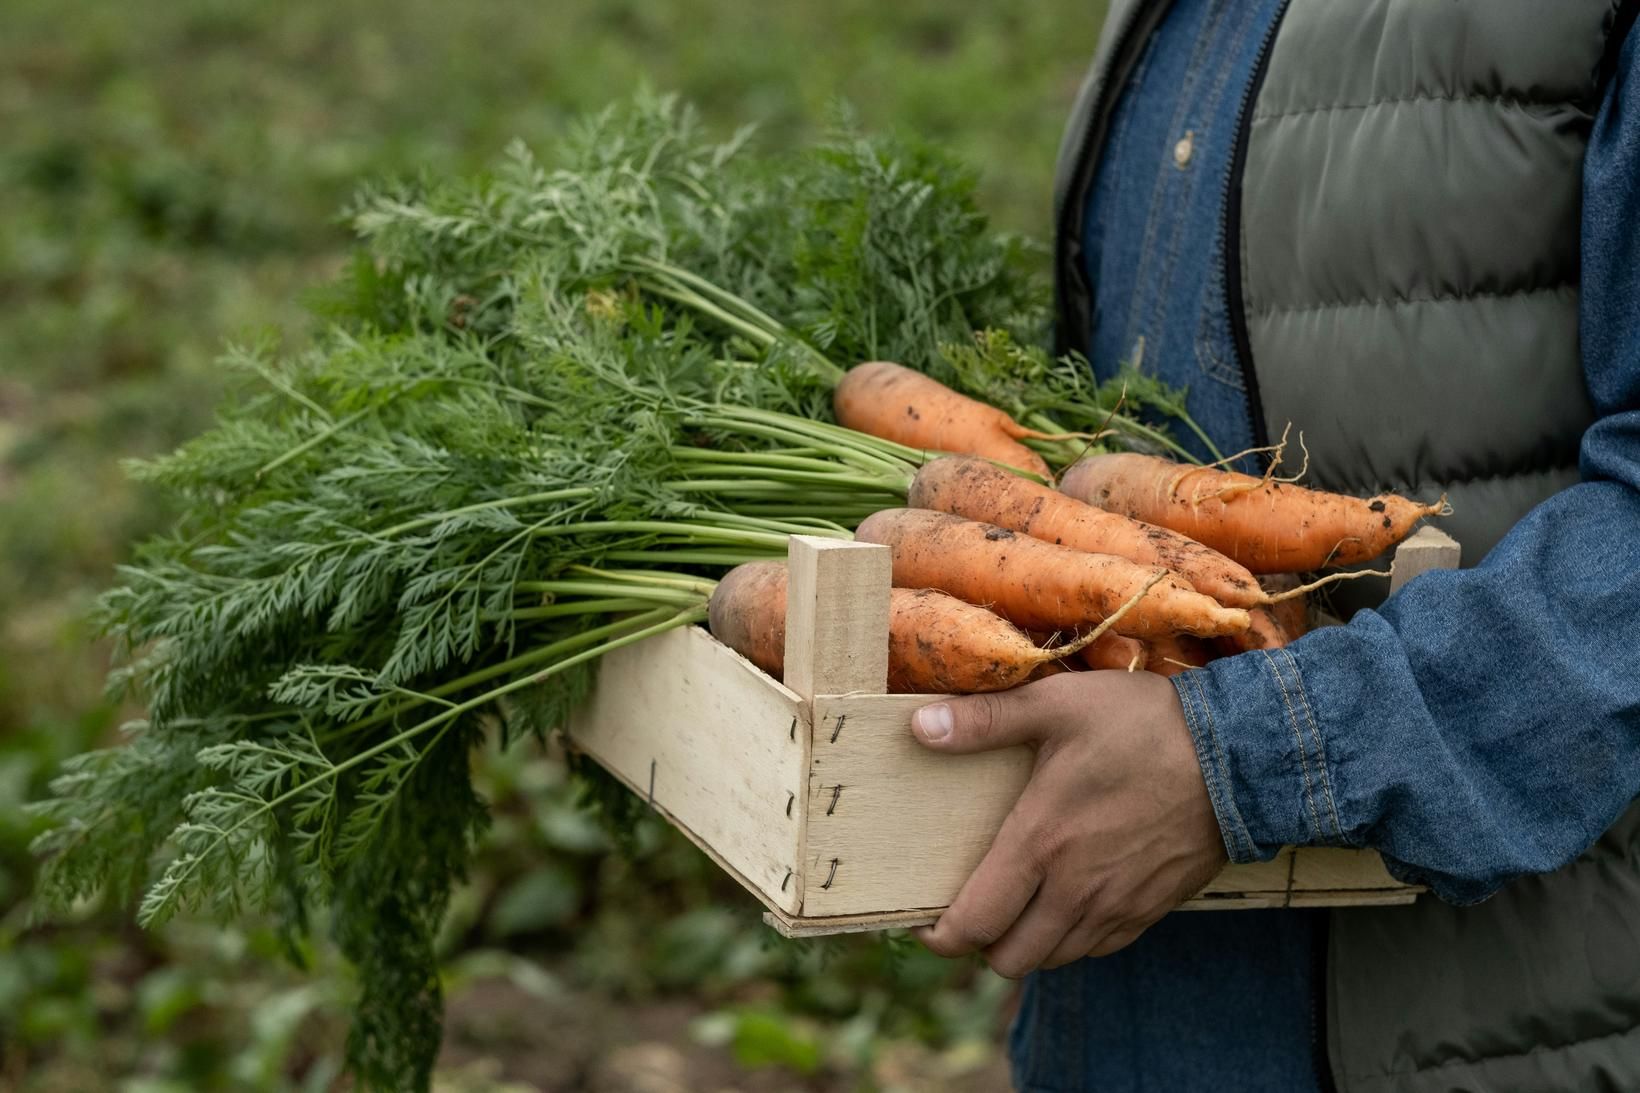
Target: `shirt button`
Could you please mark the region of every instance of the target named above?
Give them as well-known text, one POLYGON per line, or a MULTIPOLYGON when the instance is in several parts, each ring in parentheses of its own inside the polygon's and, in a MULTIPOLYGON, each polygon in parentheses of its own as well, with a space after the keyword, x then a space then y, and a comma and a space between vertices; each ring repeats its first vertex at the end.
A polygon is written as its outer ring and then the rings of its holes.
POLYGON ((1183 169, 1187 167, 1193 155, 1194 131, 1187 131, 1183 137, 1174 145, 1173 156, 1177 168, 1183 169))

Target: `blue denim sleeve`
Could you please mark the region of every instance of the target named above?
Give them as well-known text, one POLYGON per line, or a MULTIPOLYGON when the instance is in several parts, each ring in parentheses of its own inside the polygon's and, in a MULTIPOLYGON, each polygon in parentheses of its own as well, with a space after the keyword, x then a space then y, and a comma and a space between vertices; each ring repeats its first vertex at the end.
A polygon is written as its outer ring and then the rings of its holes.
POLYGON ((1513 876, 1558 869, 1591 845, 1640 792, 1640 32, 1625 42, 1619 70, 1595 123, 1585 167, 1581 351, 1589 390, 1599 418, 1581 443, 1582 482, 1535 508, 1477 568, 1418 576, 1375 612, 1360 612, 1349 625, 1318 630, 1280 651, 1242 655, 1175 678, 1232 862, 1265 859, 1287 844, 1372 847, 1382 852, 1392 872, 1459 904, 1484 898, 1513 876))

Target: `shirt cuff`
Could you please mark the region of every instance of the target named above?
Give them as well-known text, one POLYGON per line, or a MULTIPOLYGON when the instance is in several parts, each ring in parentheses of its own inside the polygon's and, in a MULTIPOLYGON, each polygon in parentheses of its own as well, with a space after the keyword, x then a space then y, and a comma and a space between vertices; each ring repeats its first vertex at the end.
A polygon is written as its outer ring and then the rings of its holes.
POLYGON ((1269 859, 1287 845, 1345 845, 1322 728, 1309 702, 1297 661, 1286 648, 1237 655, 1173 677, 1230 860, 1236 864, 1269 859))

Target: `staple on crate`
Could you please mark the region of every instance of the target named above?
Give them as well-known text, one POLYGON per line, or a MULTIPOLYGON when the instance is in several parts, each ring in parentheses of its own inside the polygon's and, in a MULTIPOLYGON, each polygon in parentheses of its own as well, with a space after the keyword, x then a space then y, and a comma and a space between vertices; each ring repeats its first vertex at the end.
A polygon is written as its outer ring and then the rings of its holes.
POLYGON ((830 738, 830 743, 836 742, 842 730, 847 714, 839 714, 836 720, 833 733, 830 738))
POLYGON ((652 759, 650 766, 647 801, 649 808, 654 809, 654 791, 657 762, 652 759))
POLYGON ((793 875, 793 871, 788 868, 781 885, 781 892, 786 890, 793 875))
POLYGON ((843 787, 840 783, 834 787, 833 795, 826 811, 827 816, 832 815, 837 806, 843 787))
POLYGON ((838 867, 840 863, 840 859, 834 857, 830 862, 830 869, 827 880, 821 886, 822 889, 829 889, 833 884, 838 867))
POLYGON ((795 792, 788 791, 788 801, 786 805, 785 812, 787 817, 791 817, 792 809, 795 799, 795 792))
POLYGON ((795 736, 798 723, 798 719, 795 715, 791 721, 789 733, 789 738, 793 741, 795 741, 795 736))

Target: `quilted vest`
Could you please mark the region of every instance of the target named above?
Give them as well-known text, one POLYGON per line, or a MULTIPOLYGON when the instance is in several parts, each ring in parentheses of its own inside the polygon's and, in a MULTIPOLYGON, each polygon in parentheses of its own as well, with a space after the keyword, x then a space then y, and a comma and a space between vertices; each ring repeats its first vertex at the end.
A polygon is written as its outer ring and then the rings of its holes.
MULTIPOLYGON (((1450 497, 1455 514, 1443 523, 1475 563, 1535 504, 1577 481, 1578 442, 1592 419, 1577 348, 1582 163, 1594 113, 1636 4, 1601 0, 1290 0, 1247 95, 1227 210, 1230 309, 1259 433, 1278 435, 1289 421, 1306 436, 1313 484, 1360 495, 1384 489, 1450 497)), ((1546 877, 1523 878, 1477 908, 1454 908, 1426 896, 1413 907, 1334 912, 1328 965, 1329 1045, 1335 1083, 1346 1093, 1640 1091, 1640 806, 1573 865, 1546 877)), ((1080 349, 1089 315, 1077 226, 1121 85, 1168 6, 1165 0, 1116 0, 1068 129, 1055 190, 1060 346, 1080 349)))

